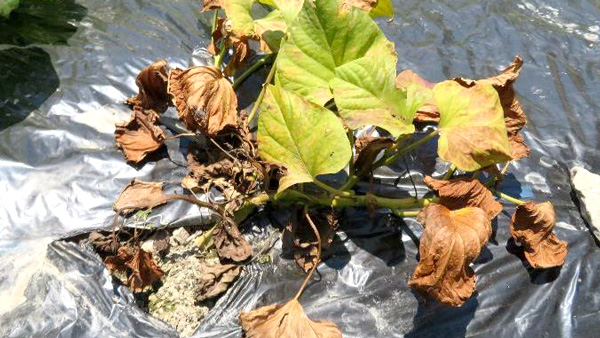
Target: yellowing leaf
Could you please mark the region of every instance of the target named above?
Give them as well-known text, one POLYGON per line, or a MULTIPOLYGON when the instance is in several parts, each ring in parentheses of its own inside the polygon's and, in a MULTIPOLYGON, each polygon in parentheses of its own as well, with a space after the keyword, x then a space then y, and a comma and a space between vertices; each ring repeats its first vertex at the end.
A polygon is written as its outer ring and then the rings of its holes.
POLYGON ((439 123, 439 111, 435 103, 433 95, 433 90, 434 84, 427 81, 411 70, 404 70, 395 78, 396 86, 407 91, 407 98, 411 101, 410 106, 417 106, 417 111, 414 118, 414 122, 419 123, 439 123))
POLYGON ((342 338, 341 332, 334 323, 327 321, 312 321, 306 314, 300 303, 295 299, 283 304, 265 306, 249 312, 241 312, 240 319, 246 338, 342 338))
POLYGON ((295 22, 288 28, 289 38, 282 44, 277 62, 276 83, 289 90, 295 91, 309 100, 321 105, 333 98, 329 85, 330 80, 336 77, 335 69, 351 61, 364 57, 372 57, 377 56, 388 59, 394 65, 397 59, 392 42, 388 41, 375 22, 371 19, 367 13, 355 8, 344 8, 339 0, 316 0, 314 4, 306 0, 295 22))
POLYGON ((443 303, 453 306, 460 306, 471 296, 475 288, 476 280, 474 272, 469 265, 478 257, 482 246, 486 245, 492 232, 491 223, 487 214, 481 208, 469 207, 452 211, 439 204, 430 204, 419 213, 418 220, 423 226, 424 230, 420 240, 419 250, 420 260, 408 285, 413 287, 443 303))
POLYGON ((168 91, 173 97, 179 116, 185 123, 188 129, 193 131, 199 130, 210 135, 216 134, 227 127, 237 127, 237 98, 230 82, 224 77, 219 69, 213 66, 202 66, 200 67, 193 67, 186 70, 176 69, 171 71, 169 75, 168 91))
POLYGON ((471 87, 465 87, 454 81, 444 81, 436 85, 433 90, 436 103, 440 111, 438 154, 442 160, 453 162, 458 169, 465 171, 474 171, 493 164, 512 159, 504 119, 504 114, 497 92, 491 85, 477 83, 471 87))
POLYGON ((287 168, 287 174, 281 178, 279 188, 280 192, 297 183, 311 182, 319 175, 339 172, 347 165, 351 157, 351 148, 340 120, 330 111, 322 107, 307 101, 297 94, 275 86, 269 86, 262 104, 258 127, 259 154, 263 159, 280 163, 287 168))
POLYGON ((289 26, 295 19, 303 6, 304 0, 274 0, 275 5, 282 14, 289 26))
POLYGON ((390 0, 344 0, 343 3, 345 7, 353 6, 362 10, 369 13, 371 17, 375 18, 380 17, 390 17, 394 15, 393 5, 390 0))
POLYGON ((330 84, 333 91, 335 102, 340 115, 351 129, 356 129, 368 125, 374 125, 385 129, 396 138, 400 135, 414 133, 414 128, 412 121, 416 110, 420 104, 414 104, 414 107, 409 106, 405 91, 397 89, 395 83, 395 60, 390 58, 376 57, 365 57, 347 63, 335 69, 336 77, 331 80, 330 84))

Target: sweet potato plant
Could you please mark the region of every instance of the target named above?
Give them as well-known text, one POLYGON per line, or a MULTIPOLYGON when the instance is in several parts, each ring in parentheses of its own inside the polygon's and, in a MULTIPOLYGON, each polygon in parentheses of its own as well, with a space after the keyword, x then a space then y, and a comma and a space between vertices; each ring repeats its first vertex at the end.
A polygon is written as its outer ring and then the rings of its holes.
MULTIPOLYGON (((512 163, 530 155, 521 132, 527 119, 512 87, 524 64, 519 56, 497 76, 475 80, 460 77, 432 84, 408 69, 397 74, 396 45, 387 39, 372 17, 392 16, 391 1, 385 0, 205 0, 202 12, 213 11, 213 31, 209 52, 214 55, 214 65, 173 69, 162 59, 144 69, 137 78, 139 93, 126 102, 133 110, 130 120, 117 125, 116 139, 128 162, 139 162, 162 146, 166 138, 159 116, 173 105, 188 131, 174 136, 193 140, 188 156, 188 175, 181 181, 188 195, 164 195, 161 183, 133 180, 114 205, 120 215, 181 199, 213 211, 218 220, 209 233, 222 260, 237 264, 252 257, 252 246, 241 236, 238 225, 265 205, 292 210, 285 232, 292 236, 296 261, 308 274, 297 294, 286 304, 270 305, 239 315, 246 337, 341 337, 341 330, 332 322, 313 321, 306 316, 298 300, 321 259, 321 248, 330 244, 343 208, 384 209, 399 217, 416 217, 423 228, 419 249, 420 262, 407 284, 426 295, 450 306, 460 306, 473 294, 477 278, 470 266, 492 235, 491 221, 503 210, 496 197, 517 205, 510 227, 514 240, 520 244, 531 267, 543 269, 562 265, 567 252, 566 243, 555 236, 553 204, 519 200, 495 190, 512 163), (423 183, 433 190, 432 197, 389 198, 370 192, 361 195, 355 187, 359 181, 373 182, 373 171, 395 162, 429 142, 437 142, 438 158, 451 164, 444 177, 425 176, 423 183), (236 90, 249 75, 264 67, 271 68, 250 112, 239 111, 236 90), (220 192, 225 202, 204 202, 195 197, 214 188, 220 192), (329 174, 346 177, 344 182, 323 179, 329 174), (250 47, 254 40, 261 56, 250 47)), ((151 283, 162 274, 148 260, 142 248, 119 248, 122 265, 130 268, 133 289, 151 283)), ((109 257, 113 266, 119 255, 109 257)))

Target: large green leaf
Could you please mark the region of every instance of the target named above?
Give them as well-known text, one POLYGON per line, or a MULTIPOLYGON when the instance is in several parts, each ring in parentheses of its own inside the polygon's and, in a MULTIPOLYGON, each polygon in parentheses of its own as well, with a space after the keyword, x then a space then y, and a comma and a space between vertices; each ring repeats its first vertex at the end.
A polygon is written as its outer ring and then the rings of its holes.
MULTIPOLYGON (((273 10, 261 19, 254 19, 252 15, 252 7, 255 0, 228 0, 224 2, 224 7, 227 17, 231 23, 231 30, 234 35, 240 38, 251 38, 259 40, 261 50, 268 52, 273 51, 277 51, 283 37, 284 33, 287 29, 287 25, 285 20, 284 13, 278 10, 273 10)), ((291 15, 289 12, 287 15, 291 15)))
POLYGON ((281 178, 279 186, 279 192, 297 183, 312 182, 317 175, 339 172, 347 165, 351 157, 351 147, 341 122, 333 112, 306 100, 297 94, 279 87, 269 85, 262 103, 258 126, 258 139, 260 156, 264 159, 281 163, 287 168, 287 175, 281 178))
POLYGON ((0 3, 0 17, 3 17, 8 18, 11 12, 19 6, 20 0, 2 0, 0 3))
POLYGON ((288 27, 289 37, 282 45, 278 58, 277 67, 276 83, 287 89, 292 90, 318 104, 323 105, 333 97, 329 85, 329 81, 336 77, 335 68, 362 57, 371 57, 378 56, 390 59, 395 64, 397 57, 395 53, 393 43, 388 41, 377 25, 366 12, 353 8, 348 9, 342 6, 340 0, 317 0, 314 2, 306 1, 293 24, 288 27))
POLYGON ((497 91, 490 85, 477 83, 471 87, 466 87, 455 81, 450 80, 436 84, 433 91, 435 101, 440 111, 438 154, 441 159, 454 163, 457 168, 466 171, 474 171, 493 164, 511 159, 511 155, 504 119, 503 111, 497 91))
POLYGON ((419 104, 414 102, 414 98, 407 100, 406 91, 397 89, 395 83, 395 64, 392 59, 379 57, 364 57, 345 64, 335 69, 336 77, 330 80, 331 87, 336 105, 340 115, 351 129, 356 129, 368 125, 375 125, 386 130, 395 137, 404 134, 409 134, 414 132, 412 121, 419 104))

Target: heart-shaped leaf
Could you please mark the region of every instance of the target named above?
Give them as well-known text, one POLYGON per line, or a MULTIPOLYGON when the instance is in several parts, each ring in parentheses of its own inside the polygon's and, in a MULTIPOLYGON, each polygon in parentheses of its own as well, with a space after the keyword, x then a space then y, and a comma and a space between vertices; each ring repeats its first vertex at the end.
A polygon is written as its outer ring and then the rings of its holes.
POLYGON ((465 87, 454 81, 445 81, 435 85, 433 90, 436 104, 440 111, 438 154, 442 160, 453 162, 458 169, 465 171, 474 171, 493 164, 512 159, 506 129, 503 110, 496 90, 489 84, 476 83, 471 87, 465 87))
POLYGON ((486 245, 492 232, 490 219, 484 210, 474 207, 469 207, 452 211, 439 204, 430 204, 421 211, 418 216, 418 221, 425 227, 420 240, 419 250, 420 260, 408 285, 414 287, 443 303, 453 306, 460 306, 471 296, 475 288, 476 280, 474 272, 469 265, 478 257, 482 246, 486 245))
POLYGON ((335 68, 365 56, 370 57, 378 56, 389 59, 394 65, 397 58, 392 42, 388 41, 375 22, 370 18, 368 14, 358 9, 344 7, 339 0, 317 0, 313 3, 306 0, 296 20, 288 29, 289 37, 282 44, 277 63, 276 83, 282 86, 286 89, 295 91, 308 99, 318 104, 323 105, 333 97, 329 85, 330 80, 336 77, 335 68))
POLYGON ((409 105, 405 91, 396 88, 395 81, 395 60, 391 58, 374 57, 364 57, 335 68, 335 77, 329 81, 333 91, 335 102, 340 115, 351 129, 356 129, 368 125, 373 125, 383 128, 392 134, 395 138, 403 134, 410 134, 414 132, 414 126, 412 122, 416 110, 420 104, 409 105))
POLYGON ((339 172, 347 165, 351 157, 351 148, 342 124, 338 117, 330 111, 306 100, 297 94, 275 86, 268 86, 262 105, 258 126, 258 138, 260 155, 263 159, 281 163, 287 168, 287 175, 281 178, 279 188, 280 192, 292 185, 305 182, 312 182, 317 175, 339 172))

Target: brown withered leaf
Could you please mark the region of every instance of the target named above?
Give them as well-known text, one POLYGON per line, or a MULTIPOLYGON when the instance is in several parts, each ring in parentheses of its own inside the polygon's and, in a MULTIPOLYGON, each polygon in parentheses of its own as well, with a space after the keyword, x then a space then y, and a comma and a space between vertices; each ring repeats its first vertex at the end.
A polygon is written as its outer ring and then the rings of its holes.
POLYGON ((203 0, 203 7, 200 12, 202 13, 217 9, 221 9, 223 6, 222 4, 223 0, 203 0))
POLYGON ((367 12, 368 12, 372 9, 377 6, 378 2, 378 0, 345 0, 342 2, 342 6, 347 9, 352 9, 350 8, 355 7, 367 12))
POLYGON ((231 48, 233 52, 225 68, 224 72, 226 76, 233 76, 236 70, 252 56, 253 52, 249 44, 249 38, 239 38, 229 33, 229 29, 225 26, 229 22, 224 18, 219 18, 215 29, 212 33, 212 43, 208 46, 207 51, 213 55, 218 55, 220 51, 220 47, 221 39, 225 39, 225 48, 227 49, 231 48))
POLYGON ((134 248, 127 246, 121 246, 117 252, 117 255, 106 257, 105 262, 106 267, 112 274, 116 271, 122 271, 128 273, 127 285, 131 288, 132 292, 138 293, 143 291, 144 287, 151 285, 156 281, 161 278, 164 273, 156 264, 152 258, 152 254, 138 248, 134 248))
POLYGON ((335 324, 329 321, 312 321, 306 314, 302 306, 295 298, 284 304, 270 305, 248 312, 243 312, 239 315, 242 326, 246 338, 342 338, 341 332, 335 324))
MULTIPOLYGON (((314 232, 306 219, 302 210, 295 210, 286 224, 284 233, 282 233, 284 250, 289 250, 293 252, 294 258, 299 267, 306 272, 310 271, 315 264, 317 264, 318 244, 314 232)), ((322 250, 327 250, 333 241, 336 231, 339 227, 339 222, 338 215, 329 210, 320 209, 308 211, 310 216, 318 230, 321 238, 321 242, 322 250)))
POLYGON ((520 131, 527 124, 527 118, 516 96, 513 85, 519 75, 523 65, 523 60, 520 56, 516 56, 513 62, 502 71, 499 75, 485 79, 475 80, 460 78, 454 80, 465 86, 472 86, 477 82, 489 84, 495 88, 499 95, 500 101, 503 108, 505 121, 507 132, 511 146, 511 157, 516 160, 529 156, 530 150, 526 145, 520 131))
POLYGON ((228 222, 221 221, 216 227, 213 233, 213 238, 219 257, 232 260, 236 262, 241 262, 252 256, 253 252, 251 244, 244 238, 242 236, 236 224, 228 222))
POLYGON ((113 206, 114 211, 126 214, 134 211, 154 208, 167 202, 168 198, 163 192, 161 182, 145 182, 135 178, 126 186, 117 199, 113 206))
POLYGON ((403 70, 396 78, 395 83, 397 88, 406 90, 407 92, 424 97, 424 104, 420 107, 418 109, 413 120, 416 123, 438 123, 440 119, 440 113, 432 94, 432 90, 435 84, 424 79, 412 70, 403 70))
POLYGON ((438 180, 426 175, 423 181, 429 188, 435 191, 440 198, 440 203, 451 210, 461 209, 467 207, 477 207, 483 209, 487 214, 490 220, 494 219, 502 210, 502 206, 494 197, 490 190, 485 187, 478 179, 470 178, 460 178, 449 180, 438 180))
POLYGON ((469 265, 478 257, 482 246, 486 245, 492 232, 491 223, 487 214, 481 208, 469 207, 452 211, 439 204, 431 204, 421 210, 417 218, 424 228, 419 247, 420 260, 408 285, 444 303, 453 306, 460 306, 471 296, 475 288, 476 278, 474 272, 469 265))
POLYGON ((186 70, 176 69, 169 73, 168 91, 172 96, 180 118, 190 130, 194 131, 198 130, 203 133, 210 135, 214 135, 228 127, 236 127, 238 122, 237 113, 237 98, 230 82, 225 78, 217 67, 211 66, 201 66, 190 68, 186 70))
POLYGON ((129 121, 116 124, 115 136, 117 147, 121 148, 127 161, 138 163, 144 159, 148 154, 153 152, 160 148, 165 140, 165 136, 164 132, 157 124, 158 116, 155 112, 150 110, 142 111, 136 108, 132 113, 129 121))
POLYGON ((152 109, 160 113, 164 112, 167 109, 169 101, 169 96, 167 92, 167 86, 169 66, 166 60, 160 59, 142 70, 138 75, 136 79, 136 84, 139 89, 139 93, 126 100, 124 103, 133 107, 137 106, 146 109, 152 109))
POLYGON ((525 256, 530 265, 535 269, 542 269, 563 266, 567 252, 567 242, 560 240, 553 232, 555 224, 555 216, 553 204, 549 202, 537 204, 530 201, 517 207, 511 221, 511 233, 516 242, 521 243, 525 252, 525 256))
POLYGON ((213 298, 225 292, 229 288, 230 284, 234 282, 241 273, 241 267, 231 264, 222 265, 217 263, 217 265, 204 267, 202 270, 203 274, 199 282, 200 286, 197 301, 203 301, 207 299, 213 298))
POLYGON ((106 236, 98 232, 91 232, 88 236, 88 241, 99 251, 103 253, 110 253, 112 254, 116 253, 119 244, 117 240, 113 236, 109 235, 106 236))
POLYGON ((388 138, 367 136, 358 138, 355 143, 355 148, 357 156, 355 163, 355 167, 359 173, 366 174, 370 173, 371 167, 377 156, 381 151, 393 145, 394 141, 388 138))

